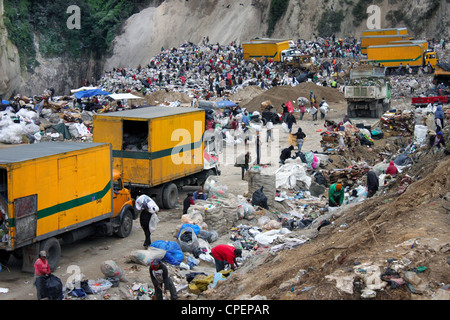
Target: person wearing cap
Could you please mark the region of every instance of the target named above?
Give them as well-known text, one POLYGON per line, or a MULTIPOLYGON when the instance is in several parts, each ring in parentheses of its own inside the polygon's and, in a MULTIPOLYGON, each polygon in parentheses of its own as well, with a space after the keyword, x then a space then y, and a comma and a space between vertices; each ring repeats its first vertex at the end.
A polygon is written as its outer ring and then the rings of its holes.
POLYGON ((334 183, 336 184, 332 184, 329 188, 329 206, 332 207, 337 207, 341 205, 342 205, 344 198, 345 191, 341 183, 334 183))
POLYGON ((151 233, 149 225, 151 218, 153 214, 157 214, 159 211, 159 207, 148 195, 142 195, 137 198, 135 205, 137 210, 141 211, 140 216, 140 224, 144 232, 145 236, 144 247, 150 246, 151 242, 151 233))
POLYGON ((229 245, 222 244, 216 246, 211 249, 211 254, 215 260, 216 271, 219 272, 225 269, 225 264, 228 263, 231 267, 233 271, 237 268, 237 264, 236 257, 242 257, 242 250, 229 245))
POLYGON ((46 258, 46 252, 44 251, 40 251, 39 256, 34 265, 35 280, 34 283, 36 287, 38 300, 40 300, 45 297, 44 289, 45 289, 44 285, 44 281, 46 277, 51 274, 51 272, 48 261, 46 258))
POLYGON ((149 269, 150 276, 155 290, 155 295, 157 300, 163 300, 163 290, 165 295, 169 289, 171 300, 178 300, 177 290, 176 289, 171 278, 169 277, 169 273, 167 267, 159 260, 161 259, 155 258, 151 263, 149 269))

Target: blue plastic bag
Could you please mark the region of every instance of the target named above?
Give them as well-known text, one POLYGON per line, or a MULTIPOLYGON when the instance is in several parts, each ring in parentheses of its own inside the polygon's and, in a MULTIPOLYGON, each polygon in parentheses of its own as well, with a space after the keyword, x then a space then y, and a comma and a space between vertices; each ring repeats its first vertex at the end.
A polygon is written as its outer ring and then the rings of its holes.
POLYGON ((168 241, 158 240, 154 242, 152 242, 150 246, 153 247, 165 250, 167 252, 162 260, 170 264, 175 265, 180 265, 180 264, 184 259, 184 255, 178 243, 172 241, 168 241))
POLYGON ((176 238, 179 238, 179 236, 185 228, 191 228, 194 232, 197 236, 201 229, 200 226, 196 225, 188 224, 183 224, 180 229, 176 236, 176 238))

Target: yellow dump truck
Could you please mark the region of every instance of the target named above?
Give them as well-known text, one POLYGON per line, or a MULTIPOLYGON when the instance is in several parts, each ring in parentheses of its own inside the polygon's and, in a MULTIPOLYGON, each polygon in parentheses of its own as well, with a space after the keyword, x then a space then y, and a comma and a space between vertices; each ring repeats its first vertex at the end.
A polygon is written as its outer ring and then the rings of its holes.
POLYGON ((375 36, 362 36, 361 39, 361 53, 365 55, 368 55, 368 47, 373 46, 381 45, 385 45, 393 41, 411 40, 413 38, 408 35, 379 35, 375 36))
POLYGON ((133 196, 143 193, 152 197, 159 206, 169 209, 173 208, 178 204, 178 190, 184 186, 202 186, 209 175, 219 175, 218 161, 213 151, 214 141, 205 138, 205 111, 199 108, 177 107, 145 107, 138 109, 95 115, 93 121, 94 130, 93 135, 94 142, 111 143, 113 150, 113 167, 121 173, 125 182, 129 186, 133 196))
POLYGON ((450 63, 448 62, 440 62, 436 64, 434 75, 434 79, 433 79, 436 85, 438 85, 442 84, 446 86, 450 86, 450 63))
MULTIPOLYGON (((265 40, 254 40, 242 44, 244 59, 246 61, 253 59, 257 60, 265 58, 269 59, 273 59, 273 61, 279 62, 283 60, 283 58, 290 49, 290 41, 285 41, 271 40, 273 41, 265 40)), ((295 51, 291 48, 292 52, 295 51)))
POLYGON ((50 267, 53 271, 59 263, 62 243, 71 243, 94 234, 109 235, 115 234, 121 237, 127 237, 132 231, 133 220, 137 218, 130 192, 124 187, 119 173, 112 170, 112 150, 109 144, 62 142, 46 142, 44 143, 16 146, 0 150, 0 209, 1 213, 0 228, 0 257, 4 264, 12 254, 23 257, 23 271, 31 271, 39 250, 46 250, 50 267))
POLYGON ((414 69, 418 69, 420 67, 425 67, 429 62, 434 69, 438 61, 438 57, 437 53, 429 50, 427 42, 422 40, 414 40, 412 41, 400 41, 389 43, 385 45, 370 46, 367 50, 367 58, 370 60, 375 60, 382 66, 390 68, 396 68, 401 65, 406 66, 407 64, 414 69))

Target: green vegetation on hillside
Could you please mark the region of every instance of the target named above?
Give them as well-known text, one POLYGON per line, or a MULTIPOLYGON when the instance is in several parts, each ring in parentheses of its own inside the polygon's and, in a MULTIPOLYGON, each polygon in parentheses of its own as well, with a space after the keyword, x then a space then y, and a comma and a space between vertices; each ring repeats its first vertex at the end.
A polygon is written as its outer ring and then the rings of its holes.
POLYGON ((279 20, 286 12, 289 5, 289 0, 271 0, 270 8, 269 13, 268 27, 267 34, 269 37, 273 34, 275 27, 276 24, 279 20))
POLYGON ((341 24, 344 19, 344 14, 343 10, 337 11, 332 11, 328 9, 323 12, 321 17, 318 23, 318 32, 319 36, 324 37, 330 37, 340 32, 341 30, 341 24))
POLYGON ((150 0, 73 0, 69 2, 64 0, 4 0, 4 21, 8 32, 8 36, 17 47, 21 58, 21 65, 26 71, 36 66, 36 55, 34 42, 38 39, 40 53, 47 58, 66 56, 73 59, 83 56, 92 56, 97 58, 107 53, 111 46, 112 41, 119 31, 123 22, 133 14, 138 12, 149 4, 150 0), (79 6, 81 13, 81 29, 71 29, 67 28, 67 20, 73 14, 66 9, 71 5, 79 6))

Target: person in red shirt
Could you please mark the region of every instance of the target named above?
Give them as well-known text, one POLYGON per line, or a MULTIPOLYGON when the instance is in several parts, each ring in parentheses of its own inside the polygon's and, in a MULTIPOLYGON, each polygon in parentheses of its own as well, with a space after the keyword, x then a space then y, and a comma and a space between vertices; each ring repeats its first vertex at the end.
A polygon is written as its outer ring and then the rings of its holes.
POLYGON ((211 249, 211 255, 215 258, 216 271, 219 272, 225 269, 225 264, 228 263, 231 267, 234 272, 237 266, 236 257, 241 257, 242 253, 242 249, 237 249, 232 246, 221 244, 211 249))
POLYGON ((395 176, 398 172, 398 170, 395 165, 393 161, 391 161, 386 171, 386 174, 393 176, 395 176))
POLYGON ((40 251, 39 253, 39 257, 36 261, 34 265, 35 275, 35 283, 34 281, 37 291, 37 296, 39 300, 43 298, 44 298, 43 292, 44 288, 44 283, 45 277, 47 277, 51 272, 48 261, 46 258, 46 252, 44 251, 40 251))

